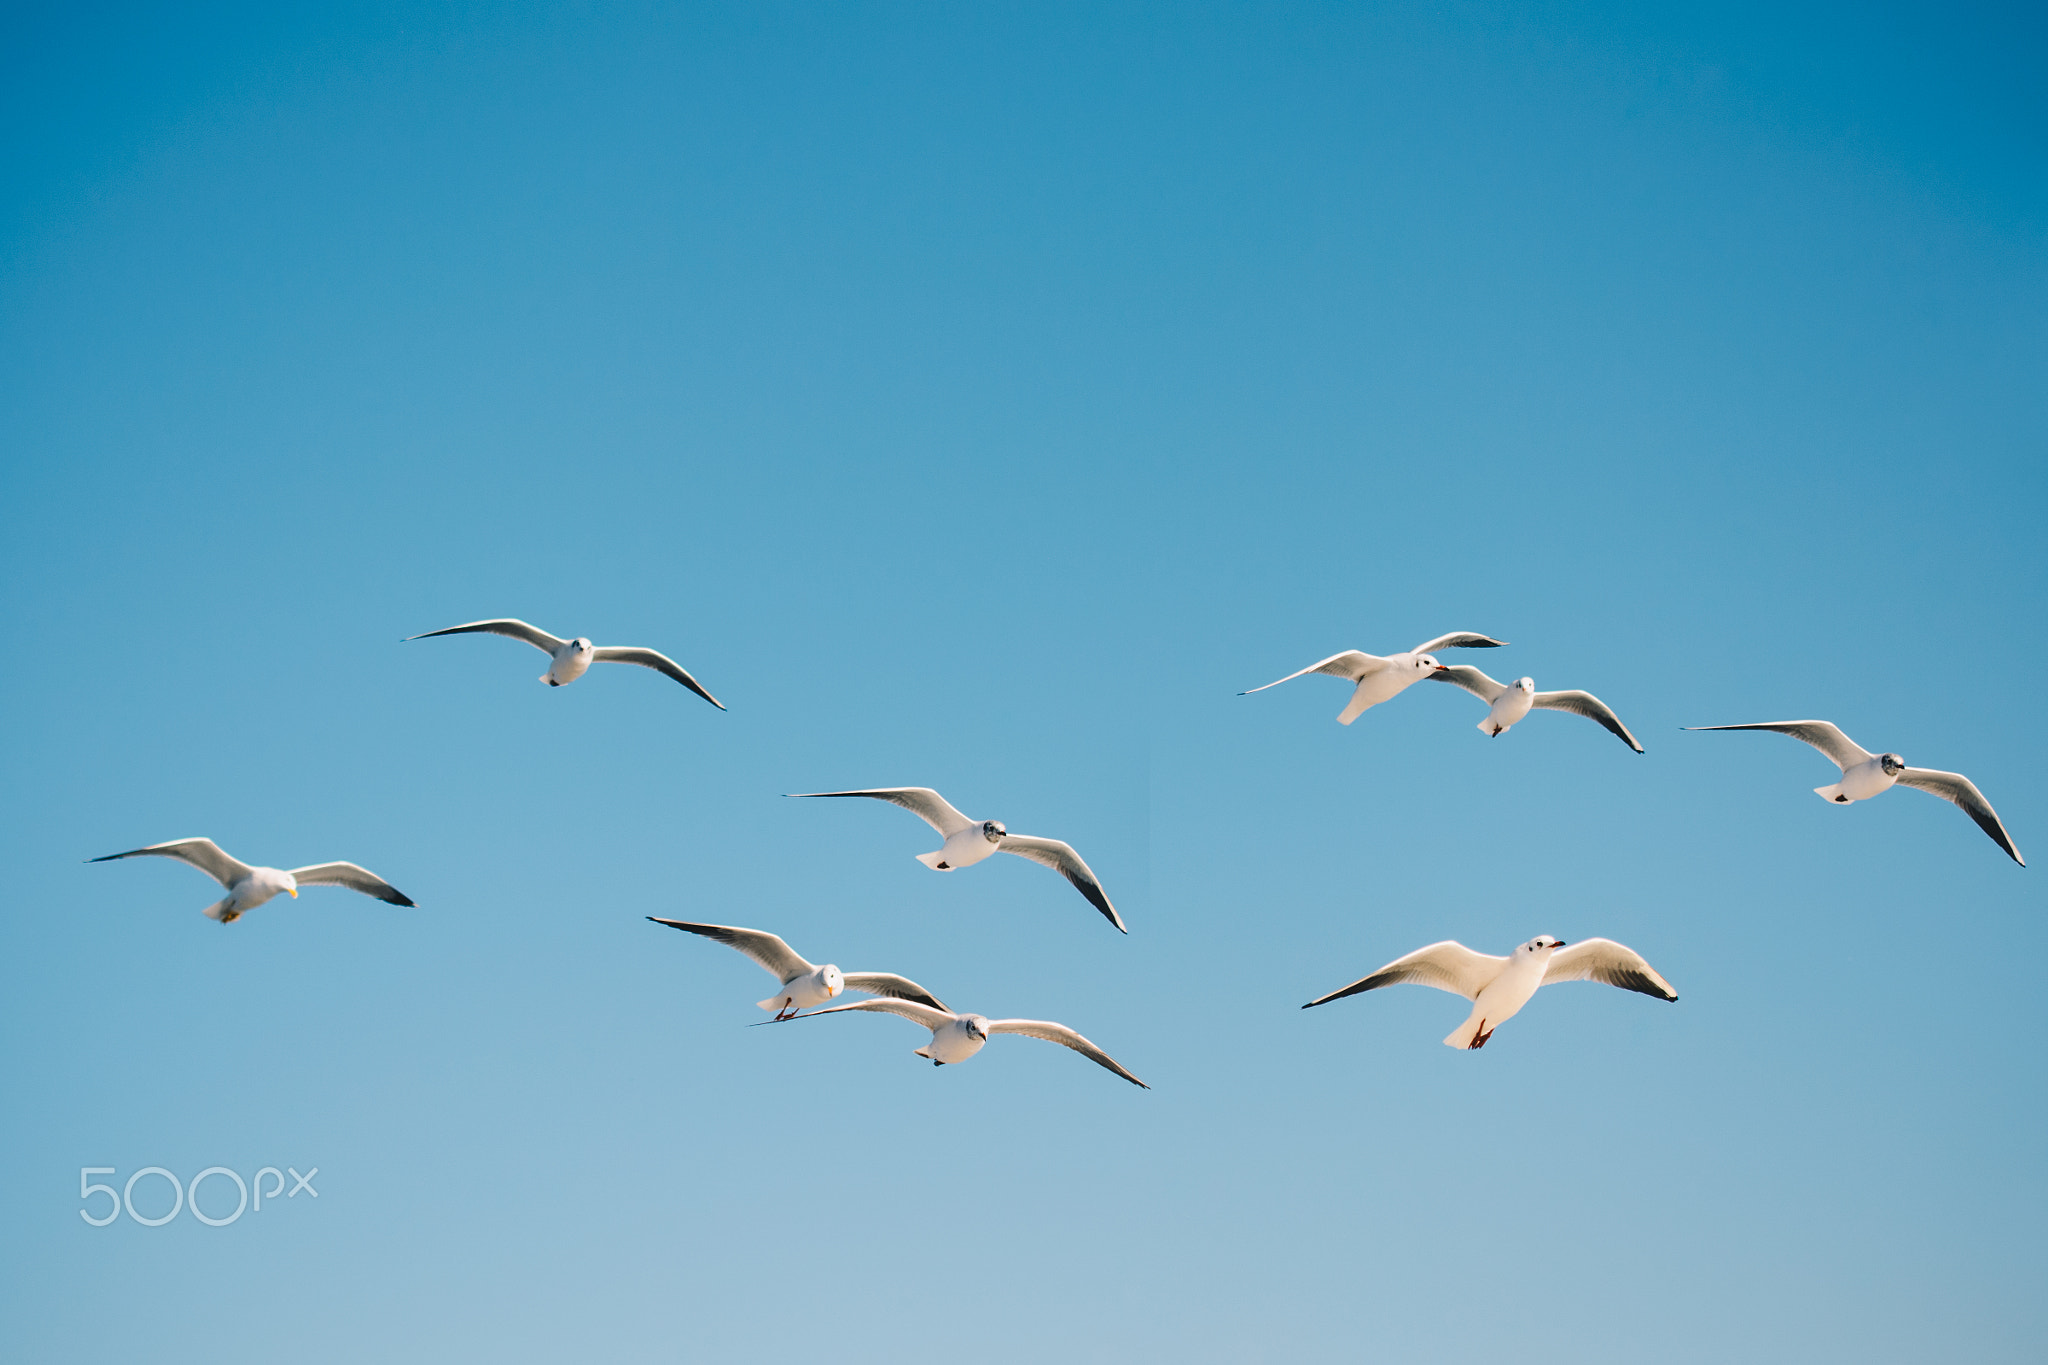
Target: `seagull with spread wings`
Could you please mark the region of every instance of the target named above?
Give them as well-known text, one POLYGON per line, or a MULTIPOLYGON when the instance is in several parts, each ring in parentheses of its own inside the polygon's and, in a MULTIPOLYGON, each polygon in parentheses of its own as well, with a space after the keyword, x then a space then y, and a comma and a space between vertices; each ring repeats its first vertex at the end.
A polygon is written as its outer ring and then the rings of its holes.
POLYGON ((1493 738, 1499 736, 1535 709, 1566 712, 1589 718, 1615 735, 1639 755, 1644 749, 1611 708, 1588 692, 1574 690, 1537 693, 1532 677, 1522 677, 1509 684, 1498 682, 1474 666, 1442 666, 1428 676, 1435 681, 1453 683, 1489 703, 1489 713, 1476 727, 1493 738))
POLYGON ((803 798, 867 797, 896 804, 921 818, 946 840, 942 849, 914 856, 927 866, 940 872, 970 866, 1000 852, 1017 855, 1059 872, 1120 932, 1128 932, 1092 870, 1073 848, 1062 841, 1009 833, 1001 821, 976 821, 962 814, 933 789, 920 787, 787 794, 803 798))
POLYGON ((1389 700, 1413 684, 1433 675, 1442 668, 1433 651, 1452 648, 1501 648, 1507 643, 1473 632, 1452 632, 1421 643, 1407 651, 1382 657, 1347 649, 1280 679, 1240 694, 1249 695, 1311 673, 1329 674, 1355 683, 1352 699, 1337 717, 1339 724, 1349 725, 1369 707, 1389 700))
POLYGON ((394 905, 413 907, 416 903, 376 875, 350 862, 330 862, 286 870, 248 865, 227 854, 209 838, 187 838, 88 860, 96 863, 147 855, 176 858, 211 876, 229 891, 228 896, 203 910, 205 915, 225 925, 282 893, 296 899, 301 886, 332 885, 345 887, 394 905))
POLYGON ((815 966, 792 950, 782 938, 766 931, 730 926, 690 922, 649 916, 650 921, 726 944, 750 958, 779 980, 779 990, 757 1003, 760 1009, 776 1011, 776 1020, 788 1019, 804 1008, 825 1003, 848 989, 872 995, 904 999, 943 1010, 944 1004, 912 980, 890 973, 842 972, 834 963, 815 966))
POLYGON ((593 662, 618 662, 651 668, 674 680, 721 710, 727 709, 687 671, 659 651, 641 647, 597 647, 587 638, 560 639, 522 620, 505 618, 478 621, 405 638, 411 640, 466 633, 489 633, 523 641, 550 655, 552 661, 538 680, 554 688, 565 685, 581 677, 593 662))
POLYGON ((1455 1049, 1483 1048, 1497 1026, 1521 1010, 1539 987, 1557 982, 1591 980, 1675 1002, 1678 997, 1669 985, 1641 956, 1621 944, 1597 937, 1569 946, 1549 935, 1539 935, 1504 957, 1481 953, 1454 941, 1439 942, 1399 958, 1358 981, 1306 1004, 1305 1009, 1385 986, 1404 983, 1423 984, 1473 1000, 1470 1016, 1442 1041, 1455 1049))
POLYGON ((932 1042, 915 1050, 915 1054, 930 1059, 935 1066, 964 1062, 979 1052, 991 1036, 998 1034, 1019 1034, 1061 1044, 1141 1088, 1151 1088, 1082 1035, 1061 1023, 1023 1019, 992 1020, 977 1014, 961 1014, 904 999, 876 998, 814 1011, 802 1019, 851 1011, 879 1012, 899 1015, 931 1030, 932 1042))
POLYGON ((1798 739, 1824 754, 1841 769, 1840 781, 1812 789, 1831 803, 1847 804, 1876 797, 1898 784, 1931 793, 1957 806, 2018 864, 2026 865, 1994 809, 1970 780, 1958 773, 1908 767, 1900 756, 1890 752, 1874 755, 1855 743, 1830 721, 1808 720, 1684 728, 1703 731, 1751 730, 1776 732, 1798 739))

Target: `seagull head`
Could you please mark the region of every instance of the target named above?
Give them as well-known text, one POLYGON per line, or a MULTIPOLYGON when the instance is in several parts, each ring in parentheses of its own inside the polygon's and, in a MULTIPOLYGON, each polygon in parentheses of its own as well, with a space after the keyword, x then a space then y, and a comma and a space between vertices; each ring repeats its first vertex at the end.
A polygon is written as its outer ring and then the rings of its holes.
POLYGON ((570 642, 574 651, 579 654, 594 652, 594 643, 587 638, 579 637, 570 642))
POLYGON ((1533 955, 1554 950, 1566 946, 1564 942, 1548 935, 1539 935, 1521 946, 1521 951, 1533 955))
POLYGON ((1531 694, 1535 691, 1534 683, 1532 677, 1525 676, 1515 681, 1514 686, 1519 691, 1531 694))
POLYGON ((1879 760, 1882 771, 1888 776, 1894 777, 1903 772, 1907 765, 1901 756, 1894 753, 1885 753, 1879 756, 1879 760))
POLYGON ((289 872, 280 873, 283 883, 282 889, 293 899, 298 899, 298 887, 295 877, 289 872))
POLYGON ((985 838, 992 843, 998 842, 1007 835, 1006 825, 999 821, 984 821, 982 825, 982 831, 985 838))
POLYGON ((835 998, 847 988, 842 971, 835 965, 827 963, 819 972, 820 983, 826 991, 828 998, 835 998))
POLYGON ((1425 674, 1432 673, 1442 667, 1434 655, 1426 654, 1416 654, 1413 659, 1413 666, 1417 672, 1425 674))
POLYGON ((963 1024, 964 1029, 968 1036, 978 1042, 986 1042, 989 1036, 989 1022, 986 1017, 977 1015, 970 1015, 965 1017, 963 1024))

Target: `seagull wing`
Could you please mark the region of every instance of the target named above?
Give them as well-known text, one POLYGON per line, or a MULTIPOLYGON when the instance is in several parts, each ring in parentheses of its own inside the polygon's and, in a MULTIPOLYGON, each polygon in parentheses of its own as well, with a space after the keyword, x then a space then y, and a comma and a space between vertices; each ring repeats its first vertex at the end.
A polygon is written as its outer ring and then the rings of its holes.
POLYGON ((416 903, 381 878, 356 864, 340 861, 291 869, 290 874, 299 885, 330 885, 341 886, 394 905, 413 907, 416 903))
POLYGON ((1135 1085, 1149 1089, 1147 1085, 1082 1035, 1068 1027, 1054 1022, 1019 1019, 991 1020, 988 1027, 990 1035, 1001 1033, 1018 1034, 1057 1043, 1077 1052, 1135 1085))
POLYGON ((1304 1009, 1374 989, 1401 983, 1423 984, 1473 999, 1501 971, 1508 958, 1476 952, 1455 941, 1443 941, 1412 952, 1346 987, 1309 1002, 1304 1009))
POLYGON ((1091 869, 1071 846, 1061 841, 1006 833, 998 843, 999 851, 1018 855, 1059 872, 1121 932, 1128 932, 1091 869))
POLYGON ((526 622, 510 618, 478 621, 405 638, 411 640, 464 633, 492 633, 523 641, 552 655, 566 642, 526 622))
POLYGON ((1834 724, 1820 720, 1792 721, 1706 727, 1684 727, 1691 730, 1707 731, 1730 730, 1772 731, 1788 735, 1818 749, 1845 770, 1874 756, 1852 741, 1834 724))
POLYGON ((224 887, 230 887, 254 871, 252 867, 228 855, 208 838, 187 838, 88 860, 92 862, 117 860, 138 856, 164 856, 184 861, 212 877, 224 887))
POLYGON ((2021 866, 2025 864, 1995 811, 1974 784, 1961 774, 1907 767, 1896 778, 1897 783, 1928 792, 1956 805, 1973 819, 1984 832, 2021 866))
POLYGON ((1273 687, 1310 673, 1323 673, 1356 682, 1386 666, 1385 659, 1349 649, 1334 655, 1275 681, 1249 690, 1238 695, 1247 695, 1273 687))
POLYGON ((638 647, 596 647, 592 653, 595 661, 628 663, 651 668, 678 682, 721 710, 727 709, 687 672, 672 660, 655 650, 638 647))
POLYGON ((1449 648, 1481 648, 1504 647, 1507 643, 1484 635, 1471 632, 1451 632, 1416 645, 1410 652, 1416 654, 1426 654, 1449 648))
POLYGON ((1643 748, 1611 708, 1589 693, 1578 690, 1535 693, 1532 701, 1532 708, 1566 712, 1591 719, 1618 737, 1638 754, 1644 752, 1643 748))
POLYGON ((945 1004, 912 980, 892 973, 843 973, 846 987, 879 997, 901 999, 950 1012, 945 1004))
POLYGON ((1442 666, 1429 675, 1430 680, 1452 683, 1472 693, 1490 705, 1508 690, 1506 686, 1490 677, 1477 668, 1469 666, 1442 666))
POLYGON ((952 1012, 916 1001, 901 998, 880 997, 814 1010, 807 1013, 793 1016, 786 1022, 851 1011, 887 1013, 894 1014, 919 1024, 935 1032, 957 1017, 952 1012))
POLYGON ((1679 998, 1667 982, 1639 954, 1619 943, 1601 937, 1575 942, 1553 952, 1542 984, 1590 980, 1674 1002, 1679 998))
POLYGON ((866 797, 890 802, 906 809, 917 815, 944 837, 950 838, 954 834, 977 824, 953 807, 933 789, 918 787, 898 788, 788 794, 793 797, 808 798, 866 797))
POLYGON ((784 983, 813 970, 813 965, 792 950, 778 935, 748 928, 689 922, 648 916, 653 922, 709 938, 737 949, 784 983))

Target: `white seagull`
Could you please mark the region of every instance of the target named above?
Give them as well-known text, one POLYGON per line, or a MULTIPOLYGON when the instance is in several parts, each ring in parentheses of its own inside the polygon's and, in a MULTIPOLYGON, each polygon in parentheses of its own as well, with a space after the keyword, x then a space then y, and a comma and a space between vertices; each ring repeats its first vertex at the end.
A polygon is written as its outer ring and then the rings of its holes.
POLYGON ((757 1003, 760 1009, 776 1011, 777 1021, 794 1016, 799 1010, 826 1002, 849 989, 872 995, 905 999, 943 1010, 944 1004, 912 980, 891 973, 844 973, 834 964, 815 966, 793 951, 781 937, 761 930, 691 922, 648 916, 653 922, 722 942, 746 955, 777 978, 781 986, 775 993, 757 1003))
POLYGON ((142 856, 161 856, 182 860, 217 880, 230 894, 202 912, 225 925, 283 892, 296 900, 300 886, 339 885, 391 904, 413 908, 416 903, 368 870, 350 862, 329 862, 289 870, 252 866, 231 857, 208 838, 187 838, 88 860, 93 863, 142 856))
POLYGON ((1665 980, 1639 955, 1621 944, 1597 937, 1569 947, 1549 935, 1539 935, 1504 957, 1476 952, 1453 940, 1436 943, 1397 959, 1357 982, 1308 1003, 1304 1009, 1384 986, 1412 982, 1459 994, 1475 1002, 1469 1017, 1442 1041, 1448 1046, 1461 1049, 1483 1048, 1499 1024, 1520 1011, 1540 986, 1557 982, 1592 980, 1674 1002, 1678 997, 1665 980))
POLYGON ((582 637, 563 640, 521 620, 507 618, 477 621, 406 638, 406 641, 464 633, 490 633, 523 641, 551 655, 551 663, 538 680, 550 686, 563 686, 581 677, 593 662, 618 662, 651 668, 678 682, 721 710, 727 709, 687 671, 659 651, 640 647, 601 647, 582 637))
POLYGON ((1010 834, 1001 821, 977 821, 963 815, 933 789, 918 787, 789 794, 801 798, 866 797, 890 802, 913 812, 946 839, 942 849, 914 856, 928 867, 941 871, 971 866, 999 851, 1023 857, 1059 872, 1122 933, 1128 931, 1091 869, 1071 846, 1058 840, 1010 834))
POLYGON ((993 1034, 1019 1034, 1057 1043, 1081 1054, 1141 1088, 1151 1088, 1082 1035, 1059 1023, 1022 1019, 991 1020, 978 1014, 961 1014, 903 999, 878 998, 822 1009, 799 1017, 810 1018, 850 1011, 893 1013, 930 1029, 932 1041, 914 1052, 931 1060, 935 1066, 962 1062, 976 1055, 993 1034))
POLYGON ((1428 676, 1435 681, 1453 683, 1489 703, 1489 713, 1476 727, 1495 738, 1528 715, 1532 708, 1572 713, 1595 721, 1640 754, 1643 748, 1610 707, 1587 692, 1575 690, 1537 693, 1532 678, 1526 676, 1504 685, 1472 666, 1442 666, 1428 676))
POLYGON ((1452 632, 1421 643, 1407 651, 1381 658, 1354 650, 1343 651, 1266 685, 1238 694, 1248 696, 1310 673, 1324 673, 1354 682, 1356 686, 1350 701, 1336 719, 1347 726, 1369 707, 1388 700, 1416 682, 1432 675, 1441 667, 1433 652, 1444 648, 1500 648, 1507 643, 1471 632, 1452 632))
POLYGON ((1898 783, 1933 794, 1959 807, 2020 866, 2026 866, 1992 806, 1969 779, 1958 773, 1908 767, 1896 753, 1870 754, 1829 721, 1809 720, 1684 728, 1705 731, 1736 730, 1773 731, 1791 736, 1822 752, 1842 769, 1840 782, 1814 788, 1815 793, 1832 803, 1845 804, 1878 796, 1898 783))

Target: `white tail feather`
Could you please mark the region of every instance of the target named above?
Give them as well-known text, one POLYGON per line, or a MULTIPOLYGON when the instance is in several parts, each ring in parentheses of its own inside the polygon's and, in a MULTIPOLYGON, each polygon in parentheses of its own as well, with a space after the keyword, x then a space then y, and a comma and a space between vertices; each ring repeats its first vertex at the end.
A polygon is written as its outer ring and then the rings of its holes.
POLYGON ((1444 1046, 1460 1049, 1471 1049, 1484 1021, 1476 1012, 1443 1039, 1444 1046))
POLYGON ((944 849, 937 851, 915 855, 916 859, 928 867, 937 870, 952 870, 941 866, 944 856, 944 849))
POLYGON ((932 1059, 932 1054, 929 1045, 914 1050, 914 1054, 925 1058, 932 1059))
POLYGON ((1845 802, 1840 784, 1836 783, 1814 788, 1815 793, 1830 802, 1845 802))
POLYGON ((207 917, 221 923, 232 922, 225 914, 233 904, 234 898, 232 895, 204 908, 203 912, 207 917))
POLYGON ((1354 696, 1337 718, 1338 723, 1349 726, 1361 713, 1376 703, 1365 697, 1363 687, 1361 684, 1354 692, 1354 696))
POLYGON ((787 995, 779 995, 758 1001, 756 1006, 764 1011, 777 1012, 784 1008, 789 998, 787 995))

